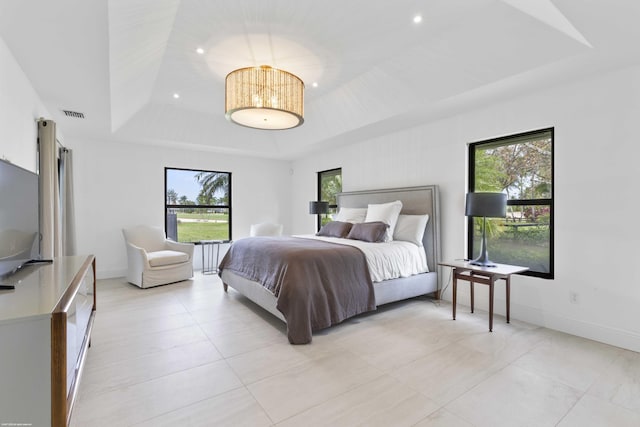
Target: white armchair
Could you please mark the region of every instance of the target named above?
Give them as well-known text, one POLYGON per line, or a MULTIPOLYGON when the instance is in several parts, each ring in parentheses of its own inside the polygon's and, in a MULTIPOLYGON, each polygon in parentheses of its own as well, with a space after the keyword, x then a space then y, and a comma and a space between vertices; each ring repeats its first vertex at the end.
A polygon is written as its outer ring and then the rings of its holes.
POLYGON ((142 288, 146 288, 190 279, 193 275, 193 259, 194 245, 176 242, 166 239, 164 231, 158 227, 140 225, 132 228, 122 229, 127 249, 128 266, 127 281, 142 288))

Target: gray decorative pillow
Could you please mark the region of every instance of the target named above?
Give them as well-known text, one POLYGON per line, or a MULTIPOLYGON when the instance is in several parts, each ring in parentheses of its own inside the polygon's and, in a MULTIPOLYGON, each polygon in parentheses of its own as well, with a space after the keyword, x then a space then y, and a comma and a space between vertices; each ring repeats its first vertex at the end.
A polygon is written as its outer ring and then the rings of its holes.
POLYGON ((376 222, 357 223, 353 225, 347 237, 349 239, 360 240, 368 242, 385 242, 385 235, 389 225, 380 221, 374 221, 376 222))
POLYGON ((348 222, 332 221, 322 226, 320 230, 316 234, 317 236, 345 238, 349 233, 352 227, 352 224, 348 222))

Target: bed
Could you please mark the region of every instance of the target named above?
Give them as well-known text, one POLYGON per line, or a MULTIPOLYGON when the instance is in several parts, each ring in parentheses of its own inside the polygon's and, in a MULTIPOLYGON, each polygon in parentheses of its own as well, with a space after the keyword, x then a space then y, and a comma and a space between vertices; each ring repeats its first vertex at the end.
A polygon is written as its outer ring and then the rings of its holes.
POLYGON ((287 324, 288 340, 293 344, 304 344, 311 341, 312 332, 325 328, 361 313, 373 310, 380 305, 428 294, 434 294, 436 298, 441 287, 437 264, 440 258, 439 202, 437 185, 338 193, 337 201, 340 212, 365 208, 371 204, 387 204, 398 200, 402 202, 401 215, 429 215, 422 240, 422 248, 418 246, 428 271, 408 276, 382 280, 373 280, 376 273, 369 276, 370 285, 362 282, 360 255, 365 261, 365 271, 371 261, 368 255, 356 249, 347 262, 345 245, 330 239, 314 239, 309 236, 257 238, 241 239, 234 243, 221 262, 219 272, 225 291, 231 287, 287 324), (328 272, 312 270, 311 275, 321 275, 328 288, 319 290, 309 289, 306 283, 306 263, 325 264, 318 266, 314 265, 307 268, 325 268, 328 272), (294 257, 287 267, 279 268, 274 249, 282 245, 288 247, 283 251, 294 257), (298 296, 292 296, 278 287, 282 277, 288 275, 295 284, 298 296), (338 304, 344 304, 348 309, 327 307, 308 296, 315 294, 324 299, 335 299, 338 304), (270 285, 247 270, 261 270, 271 275, 276 287, 270 285), (323 250, 331 258, 324 260, 313 251, 306 256, 306 246, 313 246, 309 250, 323 250), (364 294, 354 304, 354 289, 364 294), (239 252, 242 244, 253 251, 248 254, 239 252), (321 321, 314 321, 314 310, 320 312, 321 321), (296 274, 294 267, 303 273, 296 274), (347 295, 337 295, 346 290, 347 295), (364 289, 371 286, 369 293, 364 289))

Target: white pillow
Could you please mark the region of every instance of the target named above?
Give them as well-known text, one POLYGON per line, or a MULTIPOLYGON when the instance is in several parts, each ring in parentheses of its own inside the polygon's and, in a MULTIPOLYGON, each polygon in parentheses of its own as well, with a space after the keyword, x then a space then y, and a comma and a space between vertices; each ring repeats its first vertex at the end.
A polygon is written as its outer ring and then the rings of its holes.
POLYGON ((334 217, 334 221, 348 222, 353 223, 360 223, 364 222, 367 212, 367 208, 350 208, 342 207, 339 211, 334 217))
POLYGON ((394 232, 393 239, 398 240, 411 242, 421 247, 423 246, 423 238, 425 230, 429 217, 426 213, 425 215, 399 215, 394 232))
POLYGON ((390 203, 380 204, 368 204, 367 213, 365 218, 365 222, 381 221, 389 225, 385 238, 386 242, 393 240, 394 231, 398 217, 403 205, 401 201, 395 201, 390 203))

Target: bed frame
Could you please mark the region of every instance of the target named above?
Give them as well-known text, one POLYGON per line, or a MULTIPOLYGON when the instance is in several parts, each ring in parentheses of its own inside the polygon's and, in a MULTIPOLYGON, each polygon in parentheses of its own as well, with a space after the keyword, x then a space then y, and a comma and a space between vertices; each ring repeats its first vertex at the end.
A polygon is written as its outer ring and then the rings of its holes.
MULTIPOLYGON (((403 201, 403 208, 400 214, 428 214, 429 218, 423 239, 423 243, 428 265, 429 272, 405 278, 401 278, 378 282, 374 282, 374 292, 377 306, 426 294, 434 294, 438 299, 441 286, 438 262, 440 258, 440 236, 439 199, 437 185, 339 193, 337 197, 338 207, 361 208, 366 208, 368 204, 388 203, 397 200, 403 201)), ((227 270, 223 270, 221 278, 226 292, 228 285, 281 320, 286 322, 282 314, 276 307, 277 300, 273 294, 258 283, 239 276, 227 270)))

